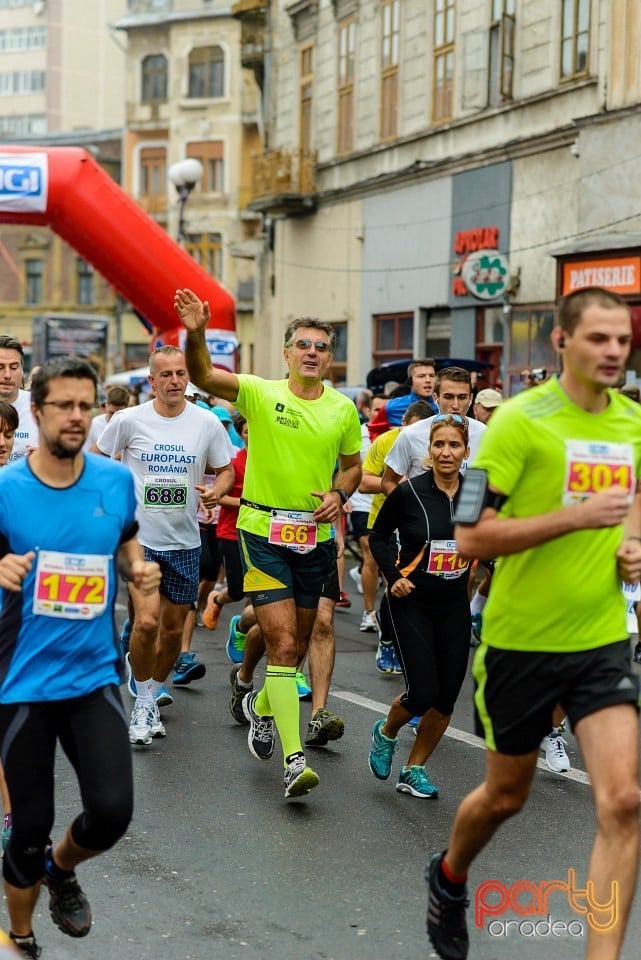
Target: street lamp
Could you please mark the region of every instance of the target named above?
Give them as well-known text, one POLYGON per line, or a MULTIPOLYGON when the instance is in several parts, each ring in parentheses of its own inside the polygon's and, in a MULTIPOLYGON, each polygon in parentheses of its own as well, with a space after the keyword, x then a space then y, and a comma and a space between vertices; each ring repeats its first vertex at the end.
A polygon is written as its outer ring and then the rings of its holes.
POLYGON ((169 178, 176 188, 178 194, 179 210, 179 218, 177 239, 179 244, 185 237, 184 207, 192 190, 203 175, 203 166, 196 158, 187 158, 170 166, 168 173, 169 178))

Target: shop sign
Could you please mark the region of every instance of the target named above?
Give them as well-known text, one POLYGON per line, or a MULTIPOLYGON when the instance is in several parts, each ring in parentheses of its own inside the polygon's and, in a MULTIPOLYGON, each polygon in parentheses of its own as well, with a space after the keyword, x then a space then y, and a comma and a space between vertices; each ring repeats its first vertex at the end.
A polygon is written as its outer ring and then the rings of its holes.
POLYGON ((509 266, 507 258, 496 250, 478 250, 466 258, 462 266, 461 272, 467 291, 475 297, 482 300, 493 300, 499 298, 506 292, 509 275, 509 266))
POLYGON ((638 294, 641 290, 641 257, 637 256, 568 262, 563 263, 562 270, 562 294, 565 295, 590 286, 599 286, 620 294, 638 294))
POLYGON ((482 267, 476 257, 489 254, 493 260, 498 256, 499 238, 499 227, 494 225, 459 231, 455 234, 453 249, 456 259, 451 267, 453 272, 452 291, 453 296, 467 297, 471 294, 481 299, 491 299, 502 294, 507 283, 507 274, 499 293, 487 293, 487 283, 482 280, 479 288, 482 293, 478 293, 473 282, 468 283, 467 276, 480 276, 480 271, 486 271, 490 290, 495 287, 498 275, 494 272, 496 268, 484 263, 482 267), (465 266, 471 260, 470 267, 465 266))

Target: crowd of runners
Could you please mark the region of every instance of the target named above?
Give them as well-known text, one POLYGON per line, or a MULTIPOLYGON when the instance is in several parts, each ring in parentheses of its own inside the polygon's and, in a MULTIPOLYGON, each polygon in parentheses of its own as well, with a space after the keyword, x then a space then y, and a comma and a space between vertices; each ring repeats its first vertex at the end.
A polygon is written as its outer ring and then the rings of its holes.
POLYGON ((597 895, 619 882, 619 920, 605 933, 589 932, 586 957, 617 960, 636 883, 638 851, 638 681, 632 669, 622 586, 641 577, 641 406, 617 391, 631 344, 630 314, 624 299, 593 287, 563 300, 552 340, 563 360, 561 376, 532 382, 510 403, 494 388, 475 391, 469 371, 421 357, 408 366, 409 388, 384 398, 364 394, 356 404, 326 384, 336 342, 332 326, 309 316, 290 322, 284 336, 285 378, 271 381, 212 367, 205 339, 210 307, 189 290, 177 290, 174 307, 185 330, 185 351, 167 345, 152 352, 149 365, 150 400, 133 405, 122 387, 106 392, 104 413, 96 417, 100 385, 90 364, 74 357, 56 359, 35 370, 25 390, 22 346, 10 336, 0 336, 0 468, 0 529, 0 734, 5 888, 12 944, 26 957, 41 956, 31 919, 42 884, 47 888, 52 919, 67 936, 84 937, 92 927, 91 907, 76 875, 77 865, 114 845, 128 827, 133 807, 132 753, 167 735, 161 713, 174 699, 170 688, 200 681, 206 670, 191 647, 195 624, 216 631, 224 605, 237 604, 225 643, 231 662, 229 709, 235 721, 247 727, 248 750, 258 761, 269 761, 280 744, 284 798, 302 797, 320 785, 307 751, 344 737, 345 721, 327 706, 335 658, 334 609, 346 605, 345 530, 357 546, 360 560, 348 573, 363 604, 359 630, 372 636, 372 670, 403 677, 404 688, 374 725, 366 759, 375 778, 389 780, 404 724, 417 734, 398 772, 396 790, 423 801, 439 796, 426 764, 447 729, 474 647, 475 717, 488 749, 484 784, 461 802, 447 849, 428 860, 428 935, 440 958, 462 960, 467 956, 467 870, 502 821, 522 809, 541 749, 551 770, 569 770, 563 724, 569 722, 583 752, 594 793, 598 829, 588 875, 597 895), (52 843, 55 751, 59 742, 74 767, 83 801, 81 812, 52 843), (119 638, 114 636, 113 607, 122 582, 128 590, 129 615, 119 638), (311 720, 301 732, 300 699, 312 699, 311 720), (123 668, 132 711, 120 700, 123 668), (255 686, 256 669, 264 658, 262 687, 255 686))

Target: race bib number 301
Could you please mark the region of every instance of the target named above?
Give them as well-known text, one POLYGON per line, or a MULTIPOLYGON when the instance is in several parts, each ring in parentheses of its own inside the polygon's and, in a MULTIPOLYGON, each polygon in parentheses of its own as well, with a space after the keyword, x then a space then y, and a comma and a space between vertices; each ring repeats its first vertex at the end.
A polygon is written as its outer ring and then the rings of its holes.
POLYGON ((156 511, 164 511, 185 510, 187 505, 187 485, 185 479, 180 477, 157 475, 145 475, 143 489, 143 505, 145 510, 156 511))
POLYGON ((109 557, 100 555, 70 554, 53 551, 39 551, 37 558, 32 613, 44 616, 67 619, 93 619, 105 612, 109 591, 109 557))
POLYGON ((586 441, 566 441, 566 474, 562 502, 564 506, 576 504, 601 491, 613 486, 620 486, 627 490, 631 501, 635 487, 633 449, 631 444, 609 443, 598 443, 586 441))

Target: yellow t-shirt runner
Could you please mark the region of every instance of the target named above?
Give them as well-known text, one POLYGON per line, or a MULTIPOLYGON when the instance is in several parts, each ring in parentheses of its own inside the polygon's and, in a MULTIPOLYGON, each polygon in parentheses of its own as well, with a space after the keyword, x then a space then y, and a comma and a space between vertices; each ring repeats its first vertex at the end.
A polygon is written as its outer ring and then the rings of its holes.
MULTIPOLYGON (((473 465, 487 470, 490 485, 509 497, 499 515, 508 517, 528 517, 553 511, 581 500, 602 489, 617 484, 628 488, 632 499, 641 470, 641 407, 614 391, 608 391, 609 404, 601 414, 588 414, 567 397, 556 377, 545 384, 523 392, 496 410, 473 465)), ((527 550, 507 556, 498 563, 483 620, 483 641, 487 646, 519 651, 570 652, 591 649, 622 640, 627 636, 625 603, 617 576, 615 553, 623 540, 623 527, 619 526, 600 529, 579 530, 527 550)))

